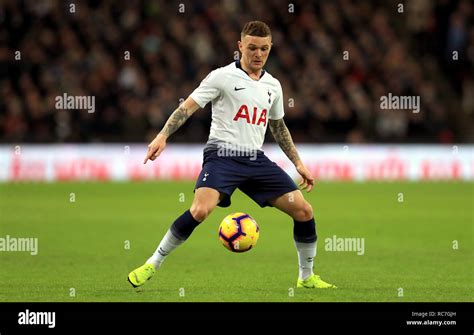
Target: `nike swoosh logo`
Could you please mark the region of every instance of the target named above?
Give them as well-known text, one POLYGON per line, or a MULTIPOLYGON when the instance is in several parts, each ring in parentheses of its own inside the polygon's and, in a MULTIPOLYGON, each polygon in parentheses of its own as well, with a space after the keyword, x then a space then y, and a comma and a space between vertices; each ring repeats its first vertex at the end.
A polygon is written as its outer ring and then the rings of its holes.
POLYGON ((241 88, 234 87, 234 90, 237 91, 245 89, 245 87, 241 88))

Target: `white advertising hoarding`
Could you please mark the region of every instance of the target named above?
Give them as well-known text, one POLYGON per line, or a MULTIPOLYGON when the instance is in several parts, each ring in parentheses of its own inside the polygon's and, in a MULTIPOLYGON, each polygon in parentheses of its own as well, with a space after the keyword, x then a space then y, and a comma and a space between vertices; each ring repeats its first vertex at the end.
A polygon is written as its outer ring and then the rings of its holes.
MULTIPOLYGON (((201 170, 203 145, 189 145, 169 144, 158 159, 145 165, 143 161, 147 148, 147 144, 83 144, 41 145, 20 144, 0 146, 0 181, 60 181, 83 180, 117 181, 134 180, 195 180, 201 170)), ((328 145, 299 144, 297 148, 305 164, 317 179, 322 180, 354 181, 377 180, 474 180, 474 145, 447 146, 427 145, 328 145)), ((268 157, 274 161, 294 178, 298 177, 296 170, 277 145, 268 145, 263 148, 268 157)))

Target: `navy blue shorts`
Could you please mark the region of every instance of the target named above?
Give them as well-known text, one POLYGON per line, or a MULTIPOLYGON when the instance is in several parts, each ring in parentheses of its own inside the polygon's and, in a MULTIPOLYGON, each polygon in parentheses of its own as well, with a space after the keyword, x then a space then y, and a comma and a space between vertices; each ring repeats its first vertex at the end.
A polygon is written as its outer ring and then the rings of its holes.
POLYGON ((267 201, 298 189, 295 183, 288 174, 281 169, 277 164, 273 162, 260 151, 256 155, 249 157, 219 157, 217 149, 205 149, 202 170, 196 182, 195 189, 202 187, 208 187, 216 190, 225 195, 217 206, 224 207, 228 207, 231 203, 230 198, 236 188, 238 188, 256 202, 260 207, 271 206, 271 204, 267 201))

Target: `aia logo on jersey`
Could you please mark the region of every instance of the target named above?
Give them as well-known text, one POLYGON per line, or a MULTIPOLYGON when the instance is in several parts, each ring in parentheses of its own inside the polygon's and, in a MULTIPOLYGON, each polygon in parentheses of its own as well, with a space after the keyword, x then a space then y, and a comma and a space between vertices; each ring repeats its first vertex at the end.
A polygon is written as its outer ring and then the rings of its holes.
POLYGON ((237 113, 233 119, 234 121, 238 121, 240 118, 245 119, 247 123, 252 124, 256 124, 258 127, 262 122, 264 127, 265 127, 267 122, 267 110, 263 109, 260 114, 257 121, 258 108, 257 107, 253 107, 253 112, 251 116, 248 109, 248 108, 244 103, 239 109, 237 113))

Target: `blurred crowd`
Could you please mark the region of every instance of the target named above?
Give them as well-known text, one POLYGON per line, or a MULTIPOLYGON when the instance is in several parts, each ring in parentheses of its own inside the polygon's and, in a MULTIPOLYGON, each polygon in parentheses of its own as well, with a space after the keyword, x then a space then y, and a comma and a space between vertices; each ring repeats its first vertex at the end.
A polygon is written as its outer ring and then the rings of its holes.
MULTIPOLYGON (((400 142, 450 143, 462 140, 455 123, 457 112, 474 117, 473 99, 474 29, 472 23, 473 4, 468 0, 452 1, 417 0, 405 5, 401 12, 396 3, 382 5, 383 2, 346 0, 320 1, 243 1, 147 1, 129 0, 103 1, 3 0, 0 5, 0 142, 144 142, 155 136, 171 113, 193 90, 210 71, 233 61, 238 55, 237 43, 243 23, 256 19, 266 22, 272 30, 273 46, 266 69, 283 84, 286 112, 285 120, 296 142, 324 142, 373 143, 400 142), (83 110, 62 110, 55 107, 55 98, 64 94, 75 96, 95 96, 95 114, 83 110), (380 109, 380 98, 389 94, 400 96, 420 96, 422 111, 380 109), (452 108, 454 102, 462 100, 461 109, 452 108), (458 51, 458 59, 452 59, 453 51, 458 51)), ((210 103, 204 111, 197 112, 173 137, 173 141, 203 142, 207 139, 210 122, 210 103)))

